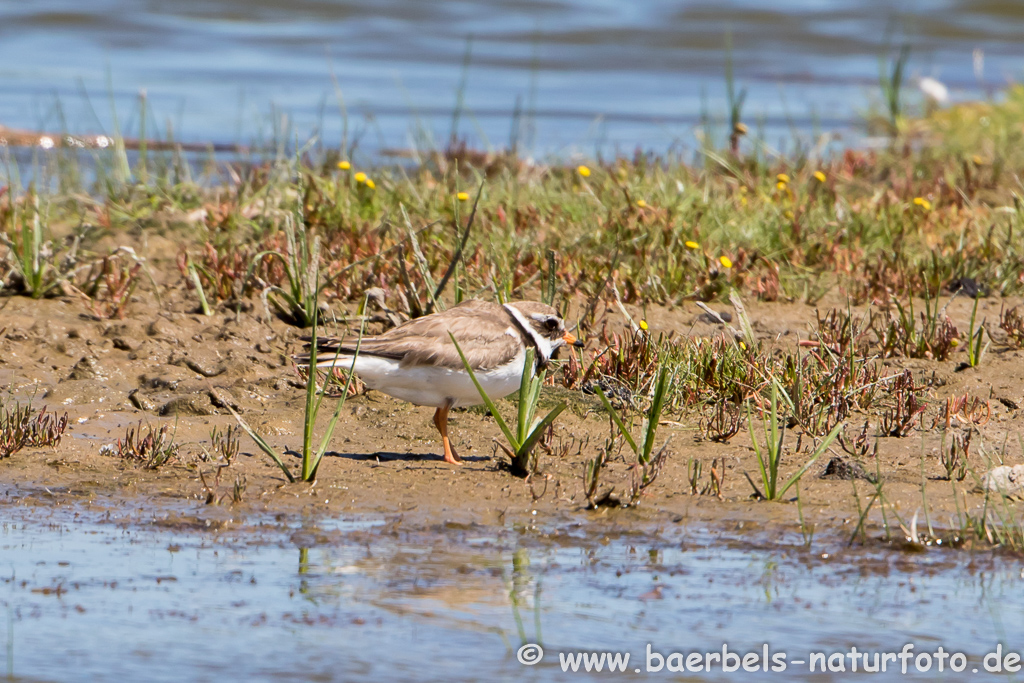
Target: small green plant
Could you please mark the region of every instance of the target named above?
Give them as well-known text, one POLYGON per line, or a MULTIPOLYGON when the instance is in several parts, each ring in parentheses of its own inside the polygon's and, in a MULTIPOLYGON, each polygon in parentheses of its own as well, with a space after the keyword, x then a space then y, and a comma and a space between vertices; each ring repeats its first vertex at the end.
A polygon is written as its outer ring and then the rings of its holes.
POLYGON ((68 413, 60 417, 53 413, 48 413, 45 405, 37 415, 30 405, 14 403, 13 407, 0 404, 0 459, 6 458, 26 447, 58 446, 68 423, 68 413))
MULTIPOLYGON (((41 204, 39 194, 31 186, 25 201, 19 202, 11 198, 8 205, 12 234, 19 235, 15 241, 0 227, 0 245, 7 247, 8 252, 3 259, 10 263, 15 288, 24 294, 36 299, 47 296, 73 274, 78 244, 77 237, 69 252, 65 253, 60 264, 54 259, 50 242, 43 242, 49 208, 41 204)), ((0 290, 5 284, 0 279, 0 290)), ((11 186, 20 181, 15 179, 11 186)))
MULTIPOLYGON (((326 451, 349 392, 349 388, 354 378, 354 369, 363 337, 363 328, 361 327, 351 365, 347 368, 340 368, 346 371, 347 378, 337 403, 335 411, 317 449, 313 450, 313 428, 323 400, 328 393, 327 383, 318 392, 317 385, 318 374, 315 370, 317 361, 317 303, 315 297, 310 303, 312 307, 309 313, 312 324, 308 365, 310 369, 306 376, 306 398, 304 414, 303 441, 301 455, 302 460, 299 480, 306 482, 314 481, 320 464, 326 451)), ((286 476, 291 484, 297 481, 294 475, 274 448, 244 421, 244 419, 225 401, 227 407, 241 427, 256 443, 258 447, 274 461, 286 476)), ((326 374, 327 382, 338 381, 334 371, 326 374)))
POLYGON ((510 458, 510 470, 517 476, 525 477, 537 472, 538 460, 533 450, 546 430, 566 407, 563 402, 551 410, 543 419, 536 420, 536 412, 541 388, 547 372, 541 371, 538 375, 534 375, 535 351, 531 348, 527 350, 518 397, 518 409, 515 433, 510 429, 492 400, 483 388, 454 336, 449 332, 454 345, 481 398, 498 424, 508 444, 495 441, 510 458))
POLYGON ((746 134, 748 128, 742 121, 742 111, 747 93, 745 88, 736 93, 732 56, 732 38, 731 33, 726 33, 725 42, 725 74, 727 97, 729 112, 729 129, 730 151, 735 157, 739 152, 739 143, 742 136, 746 134))
POLYGON ((651 405, 646 415, 641 443, 638 445, 631 435, 629 430, 599 385, 595 385, 595 390, 622 435, 641 464, 650 463, 653 450, 660 417, 663 410, 670 382, 670 378, 666 369, 662 368, 659 372, 651 405))
POLYGON ((644 489, 654 483, 667 457, 668 439, 655 454, 654 448, 658 426, 671 382, 671 378, 666 368, 661 368, 658 374, 650 407, 647 412, 642 432, 642 441, 638 444, 634 439, 618 413, 599 386, 595 386, 595 390, 620 433, 636 457, 636 461, 631 467, 630 505, 637 505, 644 489))
POLYGON ((1000 327, 1006 334, 1008 341, 1013 345, 1019 348, 1024 348, 1024 314, 1019 310, 1020 306, 1015 306, 1007 310, 1000 309, 1000 327))
POLYGON ((701 492, 700 485, 700 481, 703 468, 702 460, 693 458, 689 458, 687 464, 687 478, 691 495, 697 495, 701 492))
POLYGON ((128 427, 124 439, 118 439, 115 445, 108 445, 101 448, 100 453, 117 457, 136 463, 147 469, 156 469, 169 461, 176 456, 180 446, 173 442, 174 434, 170 433, 170 427, 166 424, 155 430, 152 425, 147 425, 144 436, 141 420, 136 427, 128 427))
MULTIPOLYGON (((853 545, 859 534, 864 541, 866 537, 865 524, 872 508, 876 502, 878 503, 887 540, 891 540, 891 535, 886 508, 886 503, 883 489, 884 481, 882 477, 879 462, 876 457, 876 471, 872 482, 875 489, 866 506, 862 505, 855 478, 850 480, 854 498, 858 509, 858 521, 848 542, 848 547, 853 545)), ((913 526, 914 530, 912 536, 916 539, 916 513, 913 526)))
MULTIPOLYGON (((320 287, 318 243, 314 236, 311 251, 303 250, 307 257, 316 256, 308 262, 310 271, 302 274, 301 298, 292 302, 302 307, 295 315, 311 322, 310 349, 307 363, 309 370, 306 374, 306 399, 305 403, 301 469, 299 479, 304 482, 314 481, 320 464, 329 444, 355 375, 354 369, 361 345, 365 326, 365 319, 362 315, 366 307, 365 297, 358 313, 363 319, 351 364, 348 368, 339 368, 346 371, 347 378, 332 417, 316 451, 312 445, 314 425, 323 401, 329 390, 327 383, 338 380, 334 372, 327 373, 325 385, 318 392, 317 385, 317 334, 319 303, 318 294, 320 287)), ((256 442, 257 446, 275 462, 291 483, 297 482, 294 475, 274 448, 250 426, 228 403, 224 403, 243 430, 256 442)), ((303 235, 301 242, 308 246, 309 240, 303 235)), ((294 244, 295 236, 291 233, 290 242, 294 244)))
POLYGON ((126 308, 137 285, 139 276, 143 268, 143 262, 130 249, 122 248, 92 263, 80 287, 72 287, 73 291, 82 298, 90 313, 98 320, 115 319, 124 319, 126 308))
POLYGON ((887 112, 890 132, 893 136, 898 133, 904 119, 904 113, 901 99, 905 70, 910 54, 910 48, 909 44, 903 44, 900 49, 897 56, 888 69, 885 59, 879 59, 879 82, 887 112))
MULTIPOLYGON (((299 327, 315 327, 315 306, 319 296, 320 241, 318 236, 310 236, 303 222, 303 229, 296 231, 294 218, 290 214, 284 222, 285 248, 284 253, 274 250, 267 250, 257 253, 251 261, 246 278, 248 282, 263 259, 278 259, 282 264, 287 287, 265 284, 262 295, 265 303, 272 305, 283 319, 299 327)), ((299 221, 304 220, 300 212, 299 221)))
POLYGON ((596 509, 611 500, 611 490, 599 498, 598 491, 602 471, 607 463, 613 444, 609 441, 595 458, 587 460, 584 464, 583 483, 584 493, 590 509, 596 509))
POLYGON ((240 451, 240 436, 241 430, 239 426, 235 425, 231 425, 225 430, 218 430, 215 426, 211 431, 210 435, 212 455, 230 465, 233 459, 237 456, 240 451))
POLYGON ((972 467, 967 468, 979 488, 984 491, 985 499, 980 511, 973 513, 966 507, 961 511, 958 504, 957 509, 960 535, 972 535, 979 541, 1018 552, 1024 549, 1024 527, 1017 515, 1016 497, 1008 494, 1000 488, 992 488, 984 483, 984 478, 978 476, 972 467))
POLYGON ((814 449, 811 456, 790 478, 780 485, 779 470, 781 464, 785 434, 785 425, 779 426, 777 390, 773 382, 769 417, 762 416, 762 425, 766 443, 763 450, 754 432, 754 419, 748 406, 748 425, 750 436, 757 458, 762 486, 759 488, 748 473, 744 472, 753 489, 756 497, 765 500, 779 500, 793 485, 798 482, 815 461, 823 454, 842 429, 842 424, 837 424, 814 449))
POLYGON ((919 330, 916 325, 913 298, 910 299, 906 307, 895 301, 898 317, 890 315, 887 327, 875 329, 884 356, 893 355, 899 351, 905 356, 915 358, 927 358, 941 361, 946 360, 958 343, 959 333, 955 326, 939 304, 937 296, 933 298, 926 287, 924 299, 925 308, 920 314, 922 325, 919 330))
POLYGON ((967 344, 968 364, 969 367, 976 367, 980 364, 982 356, 987 347, 982 348, 983 339, 986 331, 983 320, 979 326, 975 327, 978 304, 979 299, 975 296, 969 327, 967 344))
POLYGON ((228 465, 217 465, 215 472, 214 481, 212 486, 208 483, 202 470, 199 468, 198 473, 206 496, 205 503, 208 505, 213 505, 218 506, 223 504, 226 500, 230 498, 232 504, 237 504, 243 501, 245 492, 247 487, 247 480, 244 474, 237 475, 233 483, 231 491, 220 494, 219 491, 222 472, 228 465))
POLYGON ((181 259, 180 257, 178 262, 183 262, 184 268, 194 289, 195 289, 199 300, 201 313, 206 316, 212 316, 213 312, 210 306, 204 290, 197 266, 186 252, 181 259))
POLYGON ((885 436, 898 437, 906 436, 919 420, 919 416, 924 413, 926 406, 920 402, 918 396, 924 389, 924 385, 914 385, 913 372, 908 368, 904 372, 888 379, 888 392, 894 404, 881 415, 879 423, 880 430, 885 436))
POLYGON ((702 415, 700 422, 700 428, 704 437, 712 441, 720 443, 726 443, 740 431, 741 413, 735 404, 724 400, 718 402, 709 415, 702 415))
POLYGON ((946 472, 945 479, 950 480, 963 481, 968 473, 971 437, 973 432, 969 429, 962 434, 948 431, 943 434, 940 449, 940 462, 946 472), (946 439, 947 433, 952 439, 947 449, 946 439))

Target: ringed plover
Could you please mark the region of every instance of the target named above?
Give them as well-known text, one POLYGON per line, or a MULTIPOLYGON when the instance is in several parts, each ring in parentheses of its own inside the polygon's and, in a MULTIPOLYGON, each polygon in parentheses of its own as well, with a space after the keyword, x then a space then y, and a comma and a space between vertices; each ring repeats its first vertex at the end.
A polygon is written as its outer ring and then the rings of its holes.
MULTIPOLYGON (((468 300, 450 309, 409 321, 378 336, 362 338, 357 357, 355 341, 327 337, 317 338, 317 367, 351 369, 355 355, 354 371, 368 387, 416 405, 435 406, 434 423, 442 438, 445 462, 456 464, 461 461, 449 438, 447 420, 450 408, 484 403, 448 334, 454 335, 481 385, 490 397, 497 399, 519 389, 528 347, 535 349, 535 372, 546 365, 561 345, 584 346, 565 327, 563 320, 554 308, 539 302, 524 301, 505 304, 468 300)), ((295 357, 300 366, 309 362, 309 354, 295 357)))

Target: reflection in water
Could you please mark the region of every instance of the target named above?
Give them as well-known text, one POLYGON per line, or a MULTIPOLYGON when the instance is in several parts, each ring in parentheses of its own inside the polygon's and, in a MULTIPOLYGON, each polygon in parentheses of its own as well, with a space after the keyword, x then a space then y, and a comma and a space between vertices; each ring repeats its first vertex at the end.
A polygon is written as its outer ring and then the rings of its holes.
POLYGON ((541 582, 539 577, 535 578, 529 573, 529 551, 525 548, 517 548, 512 555, 513 572, 511 581, 506 581, 506 585, 510 585, 508 594, 519 640, 518 645, 543 642, 541 626, 541 582), (524 611, 533 613, 533 636, 529 637, 525 628, 523 616, 524 611), (529 590, 532 583, 533 587, 532 596, 529 590))
MULTIPOLYGON (((1024 626, 1021 568, 1017 560, 936 550, 911 555, 888 549, 850 551, 842 539, 817 540, 808 552, 796 528, 782 540, 731 535, 703 528, 673 530, 561 529, 526 531, 496 527, 398 528, 377 523, 322 521, 318 527, 258 526, 247 532, 183 533, 91 523, 69 514, 37 524, 29 518, 0 528, 0 554, 9 568, 0 580, 0 603, 11 619, 5 668, 17 676, 59 680, 118 677, 153 680, 296 677, 298 652, 303 680, 419 680, 457 675, 460 680, 490 680, 502 677, 541 681, 561 679, 557 652, 622 651, 641 658, 648 643, 659 652, 731 650, 759 651, 766 642, 774 652, 836 652, 856 645, 860 650, 885 651, 910 639, 922 648, 936 643, 965 652, 976 662, 990 649, 1024 626), (522 643, 539 643, 547 654, 542 664, 526 669, 515 658, 522 643), (112 642, 120 643, 117 658, 109 656, 112 642)), ((811 676, 805 672, 790 670, 791 679, 811 676)))

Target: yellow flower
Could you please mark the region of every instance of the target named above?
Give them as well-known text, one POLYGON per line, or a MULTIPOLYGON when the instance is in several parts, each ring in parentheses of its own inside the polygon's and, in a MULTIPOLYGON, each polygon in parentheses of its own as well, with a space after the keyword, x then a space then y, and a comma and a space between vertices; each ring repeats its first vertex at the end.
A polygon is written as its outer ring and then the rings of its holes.
POLYGON ((468 201, 469 197, 469 193, 462 191, 464 192, 458 192, 456 196, 459 201, 463 202, 468 201))
POLYGON ((779 181, 778 183, 777 181, 777 189, 781 190, 785 190, 787 188, 787 184, 783 181, 779 181))
POLYGON ((718 259, 723 267, 731 269, 733 265, 732 261, 728 257, 723 255, 718 259))
POLYGON ((368 180, 366 173, 362 172, 357 172, 354 176, 354 180, 358 183, 364 183, 368 180))
POLYGON ((779 183, 787 184, 791 182, 791 177, 784 173, 779 173, 776 178, 779 183))
POLYGON ((365 183, 367 188, 371 189, 371 190, 375 189, 375 183, 372 179, 368 178, 366 178, 365 183))
POLYGON ((813 177, 822 183, 825 183, 827 179, 826 175, 821 171, 816 171, 813 175, 813 177))
POLYGON ((591 170, 585 165, 580 165, 576 168, 579 175, 585 178, 589 177, 591 174, 591 170))
POLYGON ((642 199, 640 199, 636 201, 636 206, 640 208, 645 208, 647 205, 646 201, 642 199))
POLYGON ((747 348, 746 344, 741 340, 739 343, 740 348, 745 351, 747 348))
POLYGON ((921 197, 915 197, 912 204, 919 206, 926 211, 931 210, 932 206, 930 202, 926 199, 921 197))
POLYGON ((341 170, 345 171, 350 170, 351 166, 350 162, 346 160, 342 160, 337 163, 337 167, 341 170))
POLYGON ((646 331, 648 330, 648 323, 644 320, 640 319, 639 326, 641 330, 646 331))
POLYGON ((690 240, 684 243, 687 248, 694 250, 698 249, 700 245, 697 242, 690 240))

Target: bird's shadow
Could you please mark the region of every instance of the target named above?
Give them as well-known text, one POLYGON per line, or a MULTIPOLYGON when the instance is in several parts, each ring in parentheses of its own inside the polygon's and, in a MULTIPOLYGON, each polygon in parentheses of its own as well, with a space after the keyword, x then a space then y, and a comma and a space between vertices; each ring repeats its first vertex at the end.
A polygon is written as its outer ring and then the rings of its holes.
MULTIPOLYGON (((433 453, 402 453, 386 451, 380 451, 369 453, 351 453, 332 451, 326 451, 323 457, 337 457, 358 461, 395 462, 444 462, 442 455, 433 453)), ((489 456, 461 456, 461 460, 465 463, 476 463, 490 460, 489 456)), ((301 453, 289 449, 285 454, 301 458, 301 453)))

